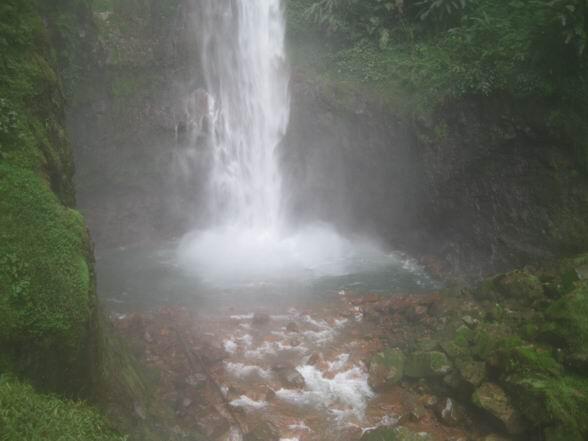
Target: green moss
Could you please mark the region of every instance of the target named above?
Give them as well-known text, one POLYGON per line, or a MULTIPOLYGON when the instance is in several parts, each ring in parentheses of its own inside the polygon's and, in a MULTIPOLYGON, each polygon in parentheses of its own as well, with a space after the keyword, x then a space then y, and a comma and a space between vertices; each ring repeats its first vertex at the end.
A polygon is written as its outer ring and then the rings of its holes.
POLYGON ((557 301, 546 310, 546 318, 547 321, 543 327, 542 333, 545 338, 553 343, 565 347, 568 351, 588 353, 588 282, 583 282, 578 284, 574 290, 562 298, 557 301))
POLYGON ((88 261, 90 254, 85 227, 78 213, 61 205, 44 180, 31 172, 3 164, 0 168, 0 210, 3 214, 0 218, 0 259, 3 263, 0 268, 0 344, 15 356, 22 371, 43 378, 48 384, 72 382, 72 373, 83 364, 82 349, 86 343, 88 328, 94 305, 92 278, 88 261), (48 371, 46 367, 54 363, 55 372, 48 371), (28 348, 24 354, 19 348, 28 348), (61 378, 48 378, 55 375, 61 378))
POLYGON ((414 378, 434 376, 441 376, 451 371, 452 367, 451 363, 443 352, 433 351, 426 352, 418 351, 411 354, 405 365, 405 375, 414 378))
MULTIPOLYGON (((564 427, 575 433, 580 433, 584 437, 588 436, 588 420, 585 415, 588 408, 588 378, 569 375, 558 377, 550 377, 537 375, 527 376, 522 375, 509 378, 507 383, 512 396, 521 412, 525 415, 528 420, 540 427, 564 427)), ((583 439, 577 437, 569 439, 583 439)))
POLYGON ((103 417, 93 409, 82 402, 64 400, 53 396, 37 394, 32 387, 12 379, 4 379, 0 378, 0 441, 123 441, 128 439, 112 431, 103 417))

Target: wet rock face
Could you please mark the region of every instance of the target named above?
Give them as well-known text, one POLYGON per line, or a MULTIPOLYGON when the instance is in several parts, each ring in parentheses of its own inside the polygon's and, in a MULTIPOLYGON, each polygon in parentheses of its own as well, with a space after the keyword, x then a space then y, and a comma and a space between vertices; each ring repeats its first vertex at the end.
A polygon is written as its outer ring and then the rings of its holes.
POLYGON ((418 188, 417 182, 419 173, 406 126, 380 111, 362 112, 358 110, 360 105, 345 109, 313 93, 313 85, 294 71, 292 83, 292 104, 290 126, 280 149, 280 156, 286 196, 285 205, 289 219, 296 223, 320 220, 330 222, 345 230, 362 231, 384 237, 397 247, 407 242, 406 237, 419 230, 414 218, 418 188))
POLYGON ((452 103, 432 116, 410 123, 361 100, 343 104, 337 101, 338 96, 324 96, 313 78, 295 71, 293 78, 293 95, 291 124, 281 151, 285 182, 290 197, 286 204, 293 219, 323 219, 342 227, 376 234, 393 245, 421 255, 434 272, 495 272, 525 264, 530 260, 556 255, 562 251, 577 252, 588 245, 588 227, 584 214, 588 208, 588 178, 579 171, 573 149, 545 133, 544 115, 533 121, 523 111, 510 109, 507 103, 480 103, 473 99, 452 103))
POLYGON ((188 224, 197 224, 205 212, 202 194, 207 175, 207 120, 202 114, 207 98, 194 49, 195 39, 189 24, 188 0, 148 1, 140 3, 122 2, 121 6, 95 16, 97 54, 93 60, 94 64, 75 89, 66 117, 76 159, 76 184, 79 206, 87 219, 98 249, 129 244, 145 240, 173 237, 188 224), (181 171, 190 167, 194 173, 191 177, 181 171))

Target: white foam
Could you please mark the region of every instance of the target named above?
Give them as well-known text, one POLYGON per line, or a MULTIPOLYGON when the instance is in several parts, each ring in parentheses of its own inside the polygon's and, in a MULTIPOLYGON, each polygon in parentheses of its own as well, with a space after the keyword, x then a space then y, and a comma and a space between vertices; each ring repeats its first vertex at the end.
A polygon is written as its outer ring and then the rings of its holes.
POLYGON ((335 319, 335 327, 339 329, 346 325, 348 323, 348 319, 335 319))
POLYGON ((253 319, 254 315, 255 314, 252 313, 248 314, 232 315, 229 317, 233 320, 249 320, 253 319))
POLYGON ((225 362, 224 365, 226 372, 235 377, 240 378, 246 378, 251 376, 256 375, 263 379, 269 379, 272 375, 270 370, 261 368, 261 367, 253 365, 247 365, 240 363, 225 362))
POLYGON ((304 331, 303 336, 310 340, 315 344, 320 346, 330 342, 335 338, 336 334, 335 330, 331 329, 320 331, 304 331))
POLYGON ((244 335, 237 338, 237 340, 241 343, 247 348, 251 347, 253 343, 253 338, 251 335, 247 334, 244 335))
POLYGON ((310 432, 312 430, 303 422, 305 421, 300 421, 294 424, 291 424, 287 427, 291 430, 296 431, 306 431, 310 432))
POLYGON ((399 423, 400 419, 396 416, 388 415, 384 415, 376 425, 370 427, 362 428, 362 435, 366 433, 377 429, 381 427, 393 427, 397 425, 399 423))
POLYGON ((247 409, 253 410, 257 410, 265 408, 269 404, 265 401, 257 401, 250 398, 245 395, 241 395, 239 399, 232 400, 229 404, 235 407, 241 407, 247 409))
POLYGON ((350 357, 350 354, 340 354, 334 362, 327 362, 328 364, 328 370, 332 372, 341 370, 348 362, 350 357))
POLYGON ((244 353, 247 358, 262 358, 267 355, 275 355, 276 351, 272 342, 264 342, 263 344, 255 349, 249 350, 244 353))
POLYGON ((238 346, 236 342, 234 340, 230 339, 225 339, 223 342, 223 346, 225 351, 230 354, 234 354, 237 350, 238 346))
POLYGON ((336 404, 345 406, 346 410, 340 410, 340 412, 346 412, 362 419, 364 415, 368 400, 375 396, 368 384, 368 374, 358 366, 337 374, 331 379, 325 378, 321 371, 313 366, 305 365, 297 368, 298 372, 302 375, 305 381, 305 390, 280 389, 275 393, 278 398, 299 406, 309 406, 317 408, 331 408, 336 404))
POLYGON ((319 224, 308 226, 290 235, 275 228, 274 224, 259 228, 246 225, 238 225, 223 227, 207 231, 199 231, 188 234, 181 242, 178 251, 179 266, 189 273, 201 276, 218 285, 239 283, 276 278, 299 277, 303 275, 314 277, 337 276, 354 272, 357 264, 376 266, 381 266, 389 261, 388 255, 380 250, 373 244, 366 241, 351 241, 340 236, 328 225, 319 224))
POLYGON ((283 343, 279 341, 273 342, 265 342, 260 346, 255 349, 247 350, 244 355, 248 358, 262 358, 268 355, 276 355, 280 352, 295 352, 303 354, 308 351, 308 348, 302 345, 294 346, 283 343))

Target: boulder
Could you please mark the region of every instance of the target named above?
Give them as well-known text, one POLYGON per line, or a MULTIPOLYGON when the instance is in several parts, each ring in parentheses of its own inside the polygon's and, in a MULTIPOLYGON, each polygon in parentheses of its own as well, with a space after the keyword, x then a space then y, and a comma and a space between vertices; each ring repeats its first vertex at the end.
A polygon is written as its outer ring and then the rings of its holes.
POLYGON ((384 351, 379 353, 372 357, 369 364, 369 377, 368 381, 370 386, 376 390, 386 386, 390 386, 398 383, 402 378, 404 373, 405 357, 402 351, 398 349, 387 349, 384 351))
POLYGON ((540 298, 543 296, 543 287, 539 278, 524 271, 513 271, 513 272, 499 276, 494 279, 494 285, 497 290, 506 297, 519 299, 524 301, 531 302, 540 298))
POLYGON ((518 413, 513 407, 509 398, 501 387, 492 383, 485 383, 478 388, 472 395, 472 400, 475 405, 492 415, 500 421, 501 421, 507 431, 512 434, 521 433, 524 429, 521 419, 518 413))
POLYGON ((447 398, 444 400, 439 402, 436 407, 436 413, 440 421, 447 426, 452 426, 450 427, 461 425, 465 421, 466 417, 466 413, 465 409, 451 398, 447 398))
POLYGON ((263 326, 267 324, 271 321, 271 317, 267 314, 265 313, 261 313, 257 312, 259 313, 255 313, 252 319, 252 324, 256 326, 263 326))
POLYGON ((442 376, 448 374, 452 369, 451 363, 445 354, 445 353, 437 351, 428 351, 430 352, 416 351, 408 359, 405 364, 404 374, 408 377, 415 378, 442 376))
POLYGON ((482 384, 486 377, 486 366, 484 362, 480 362, 469 359, 463 360, 456 360, 455 365, 464 382, 471 386, 476 387, 482 384))
POLYGON ((305 381, 302 375, 294 368, 290 366, 284 365, 277 365, 271 368, 276 374, 278 378, 283 385, 288 388, 303 388, 305 384, 305 381))
POLYGON ((492 299, 498 296, 505 299, 518 301, 522 303, 529 304, 543 297, 544 292, 542 283, 538 277, 523 271, 518 270, 508 273, 499 275, 491 279, 485 281, 480 288, 479 292, 483 297, 492 299))

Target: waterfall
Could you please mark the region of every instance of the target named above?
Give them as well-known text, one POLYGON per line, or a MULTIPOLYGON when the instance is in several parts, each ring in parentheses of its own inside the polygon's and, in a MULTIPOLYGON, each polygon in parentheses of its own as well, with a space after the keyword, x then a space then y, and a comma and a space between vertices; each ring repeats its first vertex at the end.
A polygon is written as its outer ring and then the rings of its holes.
POLYGON ((191 126, 197 135, 205 133, 211 158, 208 191, 211 224, 207 230, 192 231, 183 238, 178 249, 178 259, 181 267, 200 278, 219 283, 248 283, 277 278, 301 278, 348 273, 351 260, 357 257, 362 265, 374 257, 381 261, 382 255, 373 244, 352 242, 339 236, 332 227, 324 225, 310 225, 296 231, 287 232, 279 211, 283 192, 276 150, 284 136, 288 125, 290 106, 288 65, 285 53, 285 20, 281 0, 194 0, 196 7, 195 21, 202 67, 206 82, 206 91, 200 89, 189 98, 186 113, 191 126))
POLYGON ((275 151, 285 133, 289 118, 288 71, 284 46, 285 25, 281 0, 202 0, 200 8, 199 38, 202 66, 210 99, 209 109, 213 130, 211 144, 213 155, 209 194, 210 207, 214 224, 274 233, 278 228, 281 196, 281 179, 275 151))

